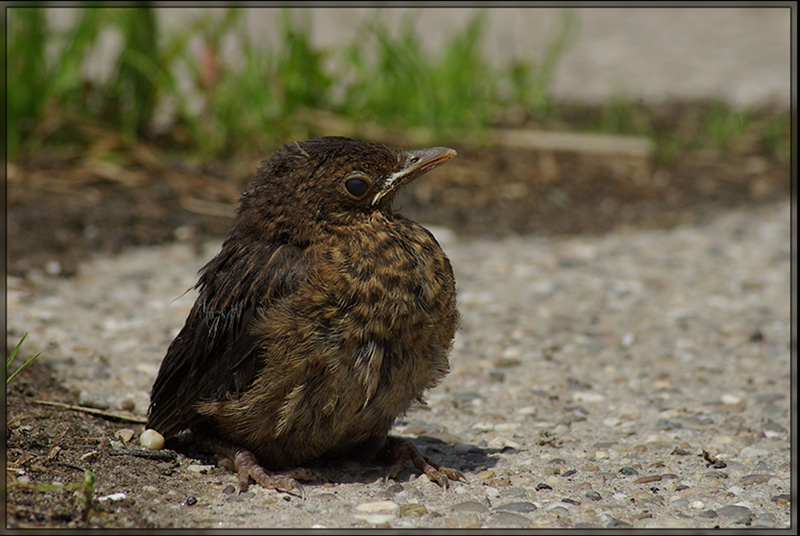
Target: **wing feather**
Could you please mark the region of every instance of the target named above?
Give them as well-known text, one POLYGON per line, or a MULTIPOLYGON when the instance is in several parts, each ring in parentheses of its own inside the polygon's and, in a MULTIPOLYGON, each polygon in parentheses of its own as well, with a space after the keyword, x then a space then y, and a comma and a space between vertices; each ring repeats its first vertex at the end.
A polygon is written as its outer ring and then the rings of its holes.
POLYGON ((262 358, 258 351, 258 341, 249 328, 258 311, 269 308, 276 301, 292 294, 306 275, 301 248, 285 243, 238 246, 226 242, 218 255, 201 270, 198 283, 199 295, 181 331, 168 348, 152 390, 147 426, 169 438, 203 420, 195 409, 197 402, 237 397, 255 378, 262 358))

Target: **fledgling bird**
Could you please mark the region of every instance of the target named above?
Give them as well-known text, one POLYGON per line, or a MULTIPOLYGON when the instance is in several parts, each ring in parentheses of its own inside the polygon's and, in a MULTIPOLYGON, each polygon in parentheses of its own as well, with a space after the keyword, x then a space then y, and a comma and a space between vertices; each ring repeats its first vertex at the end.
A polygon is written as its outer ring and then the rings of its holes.
POLYGON ((389 459, 395 473, 407 460, 444 488, 450 480, 467 479, 458 471, 437 465, 423 457, 410 440, 387 436, 395 420, 450 370, 448 356, 459 320, 452 265, 429 230, 391 210, 392 199, 399 188, 457 155, 451 148, 432 148, 399 152, 377 143, 365 143, 342 137, 325 137, 286 145, 262 163, 254 179, 241 196, 235 224, 226 237, 218 254, 201 269, 198 283, 199 295, 182 329, 170 345, 152 389, 147 426, 168 438, 190 428, 201 444, 217 453, 220 463, 237 471, 241 493, 252 479, 267 488, 303 491, 296 479, 308 478, 303 465, 318 459, 350 452, 376 453, 389 459))

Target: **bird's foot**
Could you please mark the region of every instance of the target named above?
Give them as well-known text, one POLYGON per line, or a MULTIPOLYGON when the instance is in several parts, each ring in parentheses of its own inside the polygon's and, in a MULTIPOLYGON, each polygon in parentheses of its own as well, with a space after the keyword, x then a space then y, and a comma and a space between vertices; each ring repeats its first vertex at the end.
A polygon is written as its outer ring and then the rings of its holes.
POLYGON ((221 456, 219 460, 219 465, 237 473, 238 479, 238 494, 244 493, 248 489, 251 479, 262 486, 266 488, 293 493, 305 499, 305 492, 303 487, 297 480, 309 480, 313 477, 309 469, 299 468, 284 472, 272 472, 264 469, 254 454, 244 448, 237 448, 231 457, 221 456))
POLYGON ((313 476, 311 471, 305 468, 297 468, 282 472, 269 471, 263 468, 256 455, 242 447, 201 430, 195 430, 195 437, 202 449, 217 453, 217 461, 219 466, 235 472, 238 477, 238 494, 244 493, 248 489, 251 479, 266 488, 293 493, 305 499, 305 492, 303 486, 297 480, 311 480, 313 476))
POLYGON ((410 440, 394 437, 388 437, 387 444, 387 449, 390 462, 392 466, 386 478, 395 477, 405 464, 410 460, 416 469, 424 473, 432 481, 444 488, 449 488, 450 481, 456 481, 461 480, 468 482, 467 478, 460 472, 454 469, 435 464, 423 456, 416 447, 410 440))

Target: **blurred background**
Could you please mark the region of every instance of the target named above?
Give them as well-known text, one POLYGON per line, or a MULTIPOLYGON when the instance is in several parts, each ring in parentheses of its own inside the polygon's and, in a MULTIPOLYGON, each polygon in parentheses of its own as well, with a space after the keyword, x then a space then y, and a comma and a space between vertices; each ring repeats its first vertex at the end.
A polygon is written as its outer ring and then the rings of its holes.
POLYGON ((789 197, 792 11, 789 7, 665 8, 518 7, 494 8, 166 8, 143 2, 140 7, 7 7, 8 271, 22 277, 31 270, 69 276, 88 252, 176 240, 202 241, 209 236, 222 236, 230 226, 236 201, 259 163, 283 143, 324 135, 346 135, 403 148, 448 144, 459 151, 459 158, 408 189, 397 201, 404 213, 425 223, 448 227, 457 234, 542 234, 601 233, 632 226, 660 226, 696 222, 727 208, 789 197))

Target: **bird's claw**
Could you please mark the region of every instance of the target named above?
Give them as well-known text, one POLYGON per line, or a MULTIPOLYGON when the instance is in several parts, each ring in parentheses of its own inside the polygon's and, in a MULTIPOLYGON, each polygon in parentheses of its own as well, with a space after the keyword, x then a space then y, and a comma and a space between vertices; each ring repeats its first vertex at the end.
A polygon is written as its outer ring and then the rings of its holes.
POLYGON ((302 468, 286 473, 268 473, 260 464, 255 455, 244 449, 239 449, 236 453, 234 461, 238 479, 238 494, 244 493, 248 488, 251 479, 263 487, 295 494, 304 500, 306 496, 304 488, 293 476, 303 478, 311 475, 310 471, 302 468))
POLYGON ((408 440, 392 437, 390 437, 389 450, 390 457, 397 462, 391 468, 385 479, 395 477, 404 464, 410 460, 416 469, 424 473, 431 481, 436 483, 441 487, 447 489, 450 487, 450 481, 457 481, 461 480, 468 483, 468 480, 462 473, 454 469, 441 466, 432 462, 423 456, 418 450, 415 445, 408 440))

